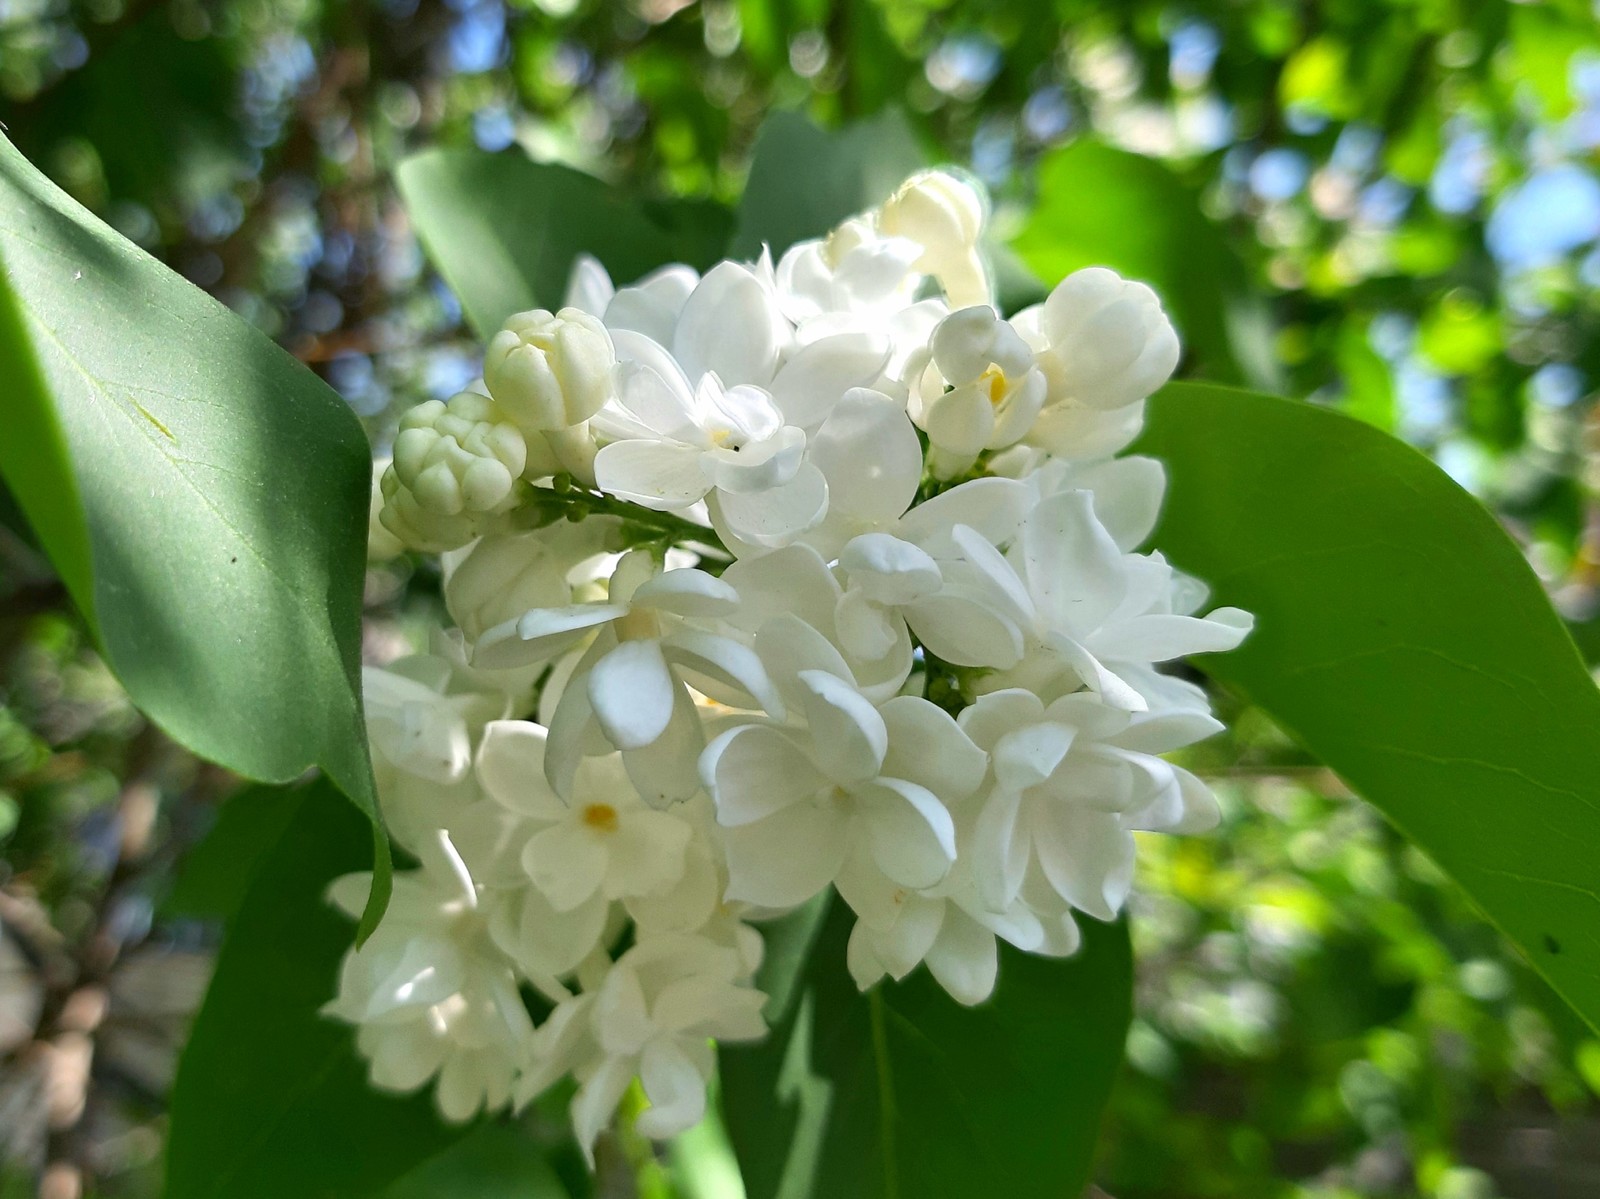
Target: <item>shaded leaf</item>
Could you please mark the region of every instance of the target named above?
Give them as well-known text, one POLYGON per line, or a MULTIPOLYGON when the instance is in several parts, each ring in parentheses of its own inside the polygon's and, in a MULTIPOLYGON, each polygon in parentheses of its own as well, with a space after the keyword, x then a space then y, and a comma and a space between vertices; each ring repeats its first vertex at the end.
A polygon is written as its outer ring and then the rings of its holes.
POLYGON ((619 283, 631 282, 666 262, 684 261, 701 268, 720 258, 731 218, 724 208, 700 201, 638 205, 613 192, 604 182, 569 167, 537 163, 516 151, 493 154, 476 150, 440 149, 421 153, 400 164, 396 179, 408 210, 432 261, 461 300, 471 326, 487 338, 513 313, 537 307, 560 307, 573 260, 580 251, 595 255, 619 283))
POLYGON ((510 1199, 568 1199, 569 1193, 545 1158, 541 1147, 526 1130, 510 1124, 484 1124, 443 1152, 381 1192, 382 1199, 510 1199))
POLYGON ((292 819, 248 886, 218 960, 215 976, 182 1057, 172 1099, 165 1199, 346 1199, 378 1190, 458 1139, 465 1130, 441 1124, 426 1093, 399 1100, 372 1090, 354 1047, 354 1030, 318 1012, 335 994, 338 965, 354 936, 354 925, 325 900, 330 881, 366 865, 366 835, 362 820, 321 780, 291 792, 292 819))
POLYGON ((161 908, 165 915, 231 921, 242 903, 261 862, 271 854, 303 802, 302 793, 280 787, 249 786, 231 796, 219 807, 214 824, 197 845, 184 855, 176 879, 161 908))
POLYGON ((975 1008, 960 1007, 921 969, 900 984, 882 983, 866 996, 858 993, 843 964, 852 914, 836 902, 810 960, 800 992, 768 1041, 752 1047, 724 1046, 720 1055, 725 1120, 743 1169, 749 1199, 852 1199, 860 1197, 1076 1196, 1087 1181, 1105 1102, 1118 1069, 1130 1015, 1131 956, 1125 927, 1086 923, 1084 948, 1066 962, 1029 956, 1003 947, 996 996, 975 1008))
POLYGON ((840 221, 883 201, 907 176, 927 164, 903 115, 890 110, 875 118, 826 132, 794 113, 778 112, 761 125, 730 251, 736 257, 754 257, 766 243, 776 260, 794 242, 825 234, 840 221))
POLYGON ((1600 743, 1600 694, 1522 553, 1483 507, 1419 452, 1353 419, 1310 405, 1214 387, 1175 383, 1154 398, 1141 451, 1165 458, 1172 478, 1166 514, 1154 541, 1178 565, 1211 583, 1216 601, 1255 612, 1258 627, 1239 651, 1197 659, 1198 666, 1263 709, 1387 816, 1460 885, 1592 1027, 1600 1024, 1600 779, 1594 768, 1594 747, 1600 743))

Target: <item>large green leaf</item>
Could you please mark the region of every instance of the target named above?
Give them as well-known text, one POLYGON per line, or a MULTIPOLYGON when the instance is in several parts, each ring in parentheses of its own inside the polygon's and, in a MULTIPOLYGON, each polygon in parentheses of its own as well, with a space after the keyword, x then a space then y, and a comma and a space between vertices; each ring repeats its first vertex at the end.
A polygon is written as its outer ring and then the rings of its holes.
POLYGON ((198 844, 184 855, 171 888, 161 907, 165 915, 230 922, 239 909, 262 861, 274 850, 301 806, 303 796, 293 789, 253 784, 233 794, 220 806, 213 825, 198 844))
POLYGON ((580 251, 595 255, 619 283, 630 282, 668 261, 683 261, 702 268, 721 256, 731 217, 714 204, 685 202, 642 204, 625 200, 600 180, 566 166, 537 163, 516 151, 493 154, 477 150, 437 149, 421 153, 401 163, 396 178, 409 213, 434 264, 460 299, 473 329, 487 338, 513 313, 537 307, 556 308, 563 299, 572 262, 580 251))
POLYGON ((753 1047, 724 1047, 720 1059, 725 1119, 742 1167, 749 1199, 966 1199, 981 1195, 1077 1197, 1088 1179, 1103 1108, 1117 1072, 1130 1013, 1131 956, 1125 927, 1085 923, 1085 944, 1075 958, 1060 962, 1003 949, 997 994, 976 1009, 958 1006, 924 971, 859 995, 843 965, 852 917, 843 904, 834 904, 796 991, 768 1041, 753 1047))
POLYGON ((834 132, 820 129, 795 113, 776 113, 763 124, 757 139, 731 250, 735 256, 753 257, 767 244, 775 258, 796 241, 823 235, 842 220, 884 200, 908 175, 926 165, 904 116, 892 111, 834 132))
POLYGON ((1142 450, 1167 460, 1172 485, 1156 542, 1178 565, 1211 583, 1216 601, 1255 611, 1258 627, 1240 650, 1197 660, 1203 669, 1260 706, 1387 816, 1459 883, 1591 1026, 1600 1023, 1600 694, 1524 557, 1487 511, 1422 454, 1356 420, 1315 406, 1220 388, 1175 383, 1153 399, 1142 450))
POLYGON ((1261 304, 1249 295, 1244 270, 1221 231, 1202 212, 1196 194, 1160 162, 1084 138, 1047 155, 1038 166, 1036 203, 1011 246, 1048 287, 1082 267, 1106 266, 1150 284, 1160 294, 1185 342, 1186 372, 1229 383, 1245 378, 1259 386, 1272 386, 1274 370, 1261 304))
MULTIPOLYGON (((93 627, 109 663, 139 708, 194 753, 254 779, 284 783, 319 765, 373 820, 382 878, 387 880, 387 845, 377 821, 359 699, 359 624, 371 456, 357 420, 338 396, 251 326, 91 217, 0 138, 0 257, 22 312, 0 303, 0 348, 7 366, 7 435, 0 438, 0 470, 93 627)), ((376 890, 374 911, 380 909, 387 886, 376 890)))
POLYGON ((466 1137, 381 1192, 382 1199, 570 1199, 570 1195, 530 1132, 514 1124, 484 1123, 466 1137))
POLYGON ((367 865, 366 836, 361 818, 320 780, 286 797, 296 807, 280 841, 261 862, 231 922, 214 978, 181 1060, 172 1100, 165 1199, 345 1199, 379 1190, 454 1142, 463 1130, 446 1127, 435 1116, 429 1096, 392 1099, 370 1089, 349 1028, 318 1013, 335 992, 338 964, 354 935, 353 924, 327 902, 325 891, 334 878, 367 865))

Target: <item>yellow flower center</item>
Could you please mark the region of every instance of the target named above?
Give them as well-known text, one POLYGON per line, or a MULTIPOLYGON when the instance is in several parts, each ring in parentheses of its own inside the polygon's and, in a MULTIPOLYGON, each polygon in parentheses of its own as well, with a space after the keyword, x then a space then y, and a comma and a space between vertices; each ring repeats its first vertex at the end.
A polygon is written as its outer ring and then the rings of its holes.
POLYGON ((600 832, 610 833, 616 831, 619 825, 618 815, 614 807, 603 803, 593 803, 585 806, 580 817, 585 825, 600 832))
POLYGON ((661 636, 661 627, 656 613, 651 609, 635 608, 616 620, 614 626, 617 637, 621 641, 657 639, 661 636))

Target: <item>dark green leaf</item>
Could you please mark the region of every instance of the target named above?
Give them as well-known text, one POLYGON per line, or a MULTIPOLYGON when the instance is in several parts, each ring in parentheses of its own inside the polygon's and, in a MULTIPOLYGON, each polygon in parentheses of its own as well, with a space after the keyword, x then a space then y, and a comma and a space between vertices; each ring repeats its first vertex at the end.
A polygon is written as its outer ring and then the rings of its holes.
POLYGON ((720 1063, 725 1117, 752 1199, 867 1199, 1078 1196, 1088 1178, 1103 1108, 1118 1069, 1130 1014, 1131 958, 1125 927, 1085 923, 1084 949, 1065 962, 1003 950, 997 994, 978 1008, 961 1008, 922 970, 900 984, 881 984, 866 996, 859 995, 843 965, 852 915, 836 903, 813 953, 797 1000, 765 1044, 723 1048, 720 1063))
POLYGON ((1354 419, 1309 405, 1220 388, 1177 384, 1155 397, 1141 450, 1166 459, 1172 476, 1166 515, 1155 541, 1178 565, 1211 583, 1215 600, 1254 611, 1258 628, 1239 651, 1200 659, 1196 664, 1261 707, 1390 819, 1455 879, 1590 1024, 1600 1029, 1600 780, 1594 766, 1600 738, 1600 694, 1522 553, 1483 507, 1422 454, 1354 419))
POLYGON ((797 114, 780 112, 765 121, 759 134, 731 248, 735 256, 755 256, 766 243, 775 258, 795 242, 827 233, 838 222, 883 201, 906 177, 926 164, 908 124, 899 112, 889 112, 834 132, 821 130, 797 114))
POLYGON ((92 218, 0 138, 0 256, 24 316, 0 307, 0 350, 17 368, 0 463, 14 494, 94 627, 109 663, 137 705, 174 738, 201 756, 253 779, 286 783, 316 764, 373 820, 382 884, 375 889, 373 919, 387 896, 387 843, 379 831, 359 701, 360 606, 370 473, 370 453, 358 422, 336 394, 241 319, 92 218))
POLYGON ((431 259, 460 299, 473 329, 487 338, 514 312, 561 305, 573 260, 580 251, 595 255, 619 283, 630 282, 668 261, 680 260, 704 268, 721 255, 730 219, 725 209, 705 203, 639 205, 625 200, 598 179, 564 166, 536 163, 519 153, 448 149, 427 151, 401 163, 396 182, 431 259))
POLYGON ((324 897, 331 880, 367 865, 365 822, 321 780, 292 792, 295 811, 280 841, 263 860, 232 922, 208 993, 181 1060, 173 1095, 165 1199, 345 1199, 379 1190, 455 1141, 463 1131, 442 1125, 425 1093, 401 1101, 370 1089, 349 1028, 318 1013, 334 995, 339 962, 356 930, 324 897))
POLYGON ((280 787, 250 786, 229 797, 220 807, 214 824, 195 848, 185 855, 172 889, 162 907, 167 915, 231 921, 241 904, 261 862, 273 851, 302 803, 302 793, 280 787))
POLYGON ((545 1158, 541 1147, 524 1128, 503 1124, 484 1124, 435 1158, 410 1173, 382 1192, 382 1199, 568 1199, 569 1193, 545 1158))

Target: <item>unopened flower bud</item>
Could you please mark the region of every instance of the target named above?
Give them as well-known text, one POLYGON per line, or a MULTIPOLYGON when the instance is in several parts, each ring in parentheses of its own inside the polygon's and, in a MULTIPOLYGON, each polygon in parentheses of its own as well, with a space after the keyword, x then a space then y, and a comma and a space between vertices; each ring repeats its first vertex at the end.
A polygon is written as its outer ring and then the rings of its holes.
POLYGON ((611 394, 615 352, 610 335, 598 318, 570 306, 554 313, 541 309, 515 314, 490 341, 485 353, 484 378, 491 395, 513 421, 525 429, 542 431, 564 429, 585 422, 597 412, 611 394))
POLYGON ((525 468, 527 456, 526 442, 520 430, 506 418, 490 398, 471 392, 462 392, 446 403, 431 400, 405 413, 394 446, 393 469, 399 481, 425 511, 446 516, 473 513, 485 514, 504 510, 513 498, 515 483, 525 468))
POLYGON ((1062 281, 1045 301, 1039 324, 1049 347, 1040 359, 1050 385, 1049 403, 1070 402, 1092 409, 1105 410, 1120 408, 1147 398, 1168 381, 1179 359, 1179 340, 1155 293, 1144 284, 1125 280, 1109 269, 1096 267, 1079 270, 1062 281))
POLYGON ((428 553, 440 553, 463 546, 478 536, 480 517, 476 514, 466 513, 450 516, 431 512, 421 507, 411 492, 404 487, 391 464, 382 475, 380 489, 383 501, 379 516, 380 525, 399 542, 403 548, 428 553))
POLYGON ((976 188, 955 175, 944 171, 926 171, 910 177, 883 205, 878 214, 878 227, 884 235, 908 239, 923 247, 923 254, 912 267, 937 279, 954 308, 984 303, 989 299, 989 286, 977 245, 985 222, 985 201, 976 188))

